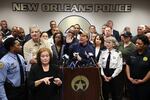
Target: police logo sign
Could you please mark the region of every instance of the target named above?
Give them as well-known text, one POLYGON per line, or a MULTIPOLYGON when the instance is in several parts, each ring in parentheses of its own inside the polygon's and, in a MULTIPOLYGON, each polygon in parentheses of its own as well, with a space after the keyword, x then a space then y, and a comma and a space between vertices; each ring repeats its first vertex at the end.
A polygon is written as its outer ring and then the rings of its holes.
POLYGON ((86 91, 88 89, 89 85, 89 81, 86 76, 81 75, 77 75, 79 76, 76 76, 72 79, 71 84, 72 89, 75 91, 80 91, 78 90, 82 91, 86 91))

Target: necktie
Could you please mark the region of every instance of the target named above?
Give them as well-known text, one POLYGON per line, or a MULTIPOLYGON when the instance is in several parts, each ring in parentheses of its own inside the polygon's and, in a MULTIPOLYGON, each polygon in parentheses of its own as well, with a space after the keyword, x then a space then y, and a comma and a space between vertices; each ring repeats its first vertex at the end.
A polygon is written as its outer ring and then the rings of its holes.
POLYGON ((18 55, 16 53, 17 60, 19 64, 20 70, 21 80, 21 84, 25 83, 24 82, 24 74, 23 67, 21 63, 21 61, 18 55))
POLYGON ((110 62, 111 52, 109 52, 109 53, 106 64, 106 69, 109 69, 110 62))

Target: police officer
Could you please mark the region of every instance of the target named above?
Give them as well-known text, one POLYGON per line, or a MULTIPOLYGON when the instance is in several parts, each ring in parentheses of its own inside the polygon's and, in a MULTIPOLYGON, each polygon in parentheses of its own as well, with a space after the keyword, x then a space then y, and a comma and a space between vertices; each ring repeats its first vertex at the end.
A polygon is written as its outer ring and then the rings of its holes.
POLYGON ((131 100, 150 100, 150 50, 148 48, 149 42, 148 38, 144 35, 142 35, 138 37, 137 36, 136 45, 137 50, 135 52, 131 54, 127 60, 126 71, 127 77, 129 81, 128 87, 129 91, 129 95, 131 100))
POLYGON ((112 99, 113 100, 122 100, 123 84, 122 82, 124 82, 123 80, 123 76, 121 72, 122 72, 123 63, 122 56, 121 52, 116 49, 117 44, 118 44, 116 39, 114 37, 110 36, 105 39, 105 45, 107 49, 101 52, 100 58, 98 63, 101 68, 102 82, 103 82, 102 87, 103 94, 104 100, 109 100, 109 93, 111 93, 112 99))
POLYGON ((8 52, 0 61, 0 100, 26 100, 26 96, 25 81, 25 70, 26 64, 24 58, 19 54, 21 51, 20 45, 19 41, 12 37, 7 39, 6 39, 4 43, 5 48, 9 51, 8 52))

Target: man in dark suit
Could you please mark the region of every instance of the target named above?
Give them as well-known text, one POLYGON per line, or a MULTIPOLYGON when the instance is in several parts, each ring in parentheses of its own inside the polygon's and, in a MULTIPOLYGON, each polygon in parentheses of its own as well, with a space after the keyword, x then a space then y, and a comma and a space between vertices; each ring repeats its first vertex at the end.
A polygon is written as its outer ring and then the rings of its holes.
POLYGON ((53 28, 57 26, 56 22, 57 21, 54 20, 50 21, 50 29, 47 31, 49 39, 53 34, 52 31, 53 28))
POLYGON ((106 24, 106 25, 112 29, 112 36, 114 36, 119 43, 121 40, 119 33, 117 30, 113 29, 113 21, 112 20, 108 20, 106 24))

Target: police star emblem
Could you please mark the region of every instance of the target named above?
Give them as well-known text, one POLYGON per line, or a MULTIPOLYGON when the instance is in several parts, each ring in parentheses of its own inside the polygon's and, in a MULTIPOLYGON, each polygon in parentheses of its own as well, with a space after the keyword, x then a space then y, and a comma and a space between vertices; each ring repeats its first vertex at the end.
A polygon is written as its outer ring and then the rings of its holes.
POLYGON ((148 61, 148 57, 143 57, 143 61, 148 61))
POLYGON ((81 91, 79 90, 83 91, 86 91, 89 86, 89 81, 87 77, 82 75, 77 75, 79 76, 76 76, 72 79, 71 86, 74 91, 81 91))
POLYGON ((0 61, 0 68, 1 70, 4 66, 3 62, 0 61))

